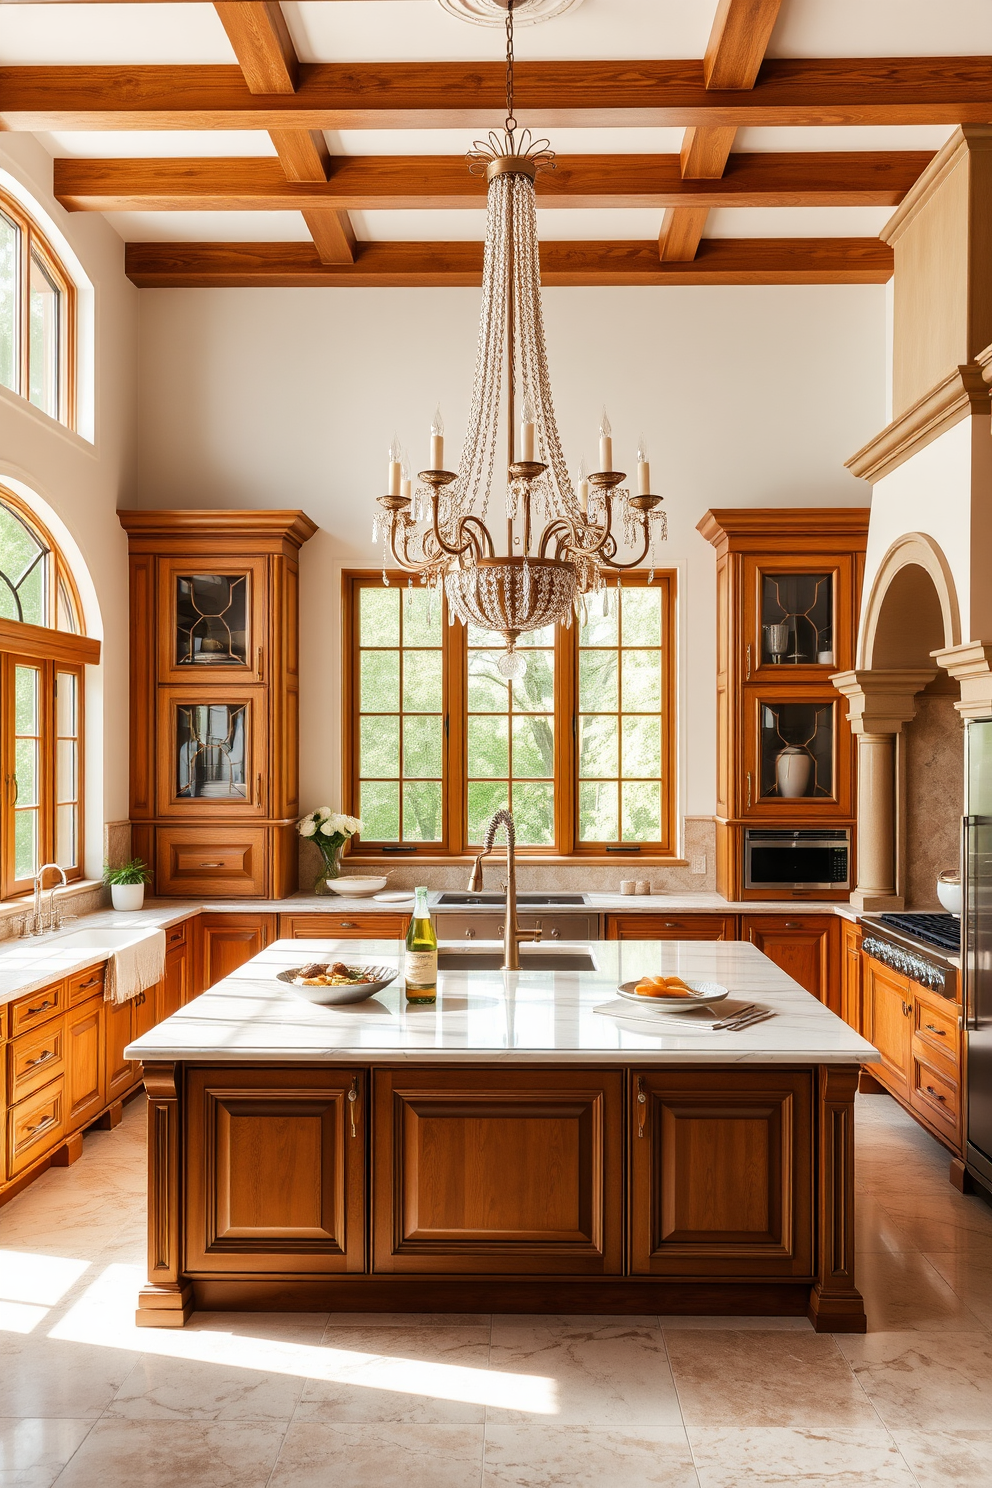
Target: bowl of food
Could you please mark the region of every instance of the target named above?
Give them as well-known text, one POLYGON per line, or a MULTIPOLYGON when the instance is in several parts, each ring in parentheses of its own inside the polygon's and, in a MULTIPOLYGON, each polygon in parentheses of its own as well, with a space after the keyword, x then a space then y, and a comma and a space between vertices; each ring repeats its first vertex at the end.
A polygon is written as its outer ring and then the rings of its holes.
POLYGON ((617 987, 620 998, 646 1006, 651 1006, 662 1012, 682 1012, 694 1007, 704 1006, 721 1001, 729 995, 728 988, 714 982, 682 978, 676 975, 643 976, 636 981, 624 982, 617 987))
POLYGON ((938 876, 936 886, 938 899, 945 910, 956 917, 960 917, 962 910, 962 889, 960 871, 956 869, 943 870, 938 876))
POLYGON ((328 889, 333 893, 344 896, 357 896, 362 897, 369 896, 385 888, 389 874, 381 876, 341 876, 337 878, 326 880, 328 889))
POLYGON ((398 974, 397 968, 365 964, 315 961, 277 973, 277 979, 291 987, 296 994, 312 1002, 328 1006, 342 1005, 364 1001, 390 984, 398 974))

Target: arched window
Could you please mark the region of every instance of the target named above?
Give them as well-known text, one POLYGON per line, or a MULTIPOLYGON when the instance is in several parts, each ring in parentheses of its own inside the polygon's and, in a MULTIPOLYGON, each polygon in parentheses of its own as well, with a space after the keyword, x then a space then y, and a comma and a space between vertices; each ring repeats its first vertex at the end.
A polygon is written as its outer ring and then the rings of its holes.
POLYGON ((29 890, 41 864, 56 861, 71 879, 81 876, 83 777, 83 665, 99 658, 99 644, 84 637, 80 602, 72 574, 55 540, 31 510, 12 493, 0 488, 0 755, 4 764, 0 802, 0 894, 3 898, 29 890))
POLYGON ((45 237, 21 205, 6 193, 0 193, 0 384, 21 395, 46 414, 72 427, 74 420, 74 379, 75 287, 45 237))

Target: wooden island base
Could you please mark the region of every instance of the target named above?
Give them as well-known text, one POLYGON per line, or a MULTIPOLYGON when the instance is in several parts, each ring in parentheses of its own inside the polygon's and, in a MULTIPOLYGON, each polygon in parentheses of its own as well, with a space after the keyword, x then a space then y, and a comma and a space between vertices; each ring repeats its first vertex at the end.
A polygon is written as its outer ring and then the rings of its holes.
POLYGON ((140 1294, 138 1325, 181 1327, 194 1309, 360 1311, 459 1311, 613 1314, 808 1315, 818 1332, 864 1332, 866 1314, 854 1280, 853 1108, 858 1065, 536 1063, 454 1063, 151 1063, 144 1067, 149 1100, 149 1284, 140 1294))

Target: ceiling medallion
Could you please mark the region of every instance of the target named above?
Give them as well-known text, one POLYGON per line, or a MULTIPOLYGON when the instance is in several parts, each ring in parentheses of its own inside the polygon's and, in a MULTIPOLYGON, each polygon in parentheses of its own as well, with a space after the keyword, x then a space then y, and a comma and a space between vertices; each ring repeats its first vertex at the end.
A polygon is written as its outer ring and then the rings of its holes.
MULTIPOLYGON (((453 16, 473 24, 493 27, 505 25, 507 6, 500 0, 438 0, 440 7, 453 16)), ((583 0, 519 0, 514 7, 516 25, 535 24, 558 16, 579 6, 583 0)))
POLYGON ((556 168, 549 142, 519 128, 514 113, 514 0, 506 9, 506 117, 503 129, 475 142, 467 156, 468 170, 487 177, 487 215, 479 341, 468 426, 456 470, 444 468, 444 426, 438 409, 431 426, 430 461, 414 488, 409 465, 395 437, 389 449, 388 493, 379 497, 371 537, 383 542, 383 581, 390 562, 446 598, 451 624, 456 618, 501 636, 506 649, 497 666, 504 677, 521 677, 527 660, 515 647, 521 634, 587 617, 587 598, 599 594, 606 615, 611 601, 606 579, 650 561, 653 579, 655 543, 668 535, 661 497, 650 491, 650 467, 642 438, 638 454, 636 495, 625 487, 625 474, 614 469, 612 431, 604 408, 600 430, 598 472, 588 473, 583 459, 572 483, 558 433, 544 334, 534 177, 556 168), (501 435, 506 438, 506 481, 502 491, 503 512, 488 516, 501 435), (522 395, 518 428, 515 404, 522 395))

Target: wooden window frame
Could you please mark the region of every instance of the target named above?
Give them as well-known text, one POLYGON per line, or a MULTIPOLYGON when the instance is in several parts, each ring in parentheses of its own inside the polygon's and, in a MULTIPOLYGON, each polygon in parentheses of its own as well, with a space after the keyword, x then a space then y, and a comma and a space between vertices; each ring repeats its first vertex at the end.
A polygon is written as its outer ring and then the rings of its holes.
MULTIPOLYGON (((662 593, 662 840, 649 843, 591 843, 578 841, 578 628, 555 627, 555 845, 518 847, 518 858, 533 861, 677 863, 677 698, 677 569, 655 569, 653 583, 662 593)), ((460 622, 449 627, 446 607, 442 599, 441 617, 445 721, 442 795, 446 805, 441 841, 373 844, 354 838, 352 854, 356 861, 467 861, 476 850, 467 843, 465 754, 467 726, 467 630, 460 622)), ((342 572, 342 773, 344 812, 360 815, 359 749, 358 588, 382 583, 382 569, 349 569, 342 572)), ((622 587, 647 587, 647 569, 624 573, 622 587)), ((410 576, 398 570, 387 570, 389 582, 403 592, 410 576)))
POLYGON ((10 390, 48 417, 54 416, 31 403, 29 358, 30 342, 30 270, 32 253, 36 254, 62 297, 58 329, 58 409, 54 419, 72 430, 76 429, 77 393, 76 382, 77 298, 76 287, 44 233, 21 203, 7 193, 0 190, 0 212, 13 222, 20 235, 17 254, 18 386, 10 390))

